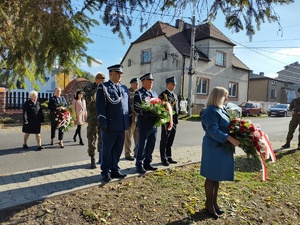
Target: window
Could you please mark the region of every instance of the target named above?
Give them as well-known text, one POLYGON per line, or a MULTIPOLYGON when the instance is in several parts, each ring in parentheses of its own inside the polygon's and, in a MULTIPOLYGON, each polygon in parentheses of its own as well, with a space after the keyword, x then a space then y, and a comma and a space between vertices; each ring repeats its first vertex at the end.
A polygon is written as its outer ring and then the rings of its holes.
POLYGON ((276 90, 271 90, 271 97, 272 99, 276 99, 276 90))
POLYGON ((162 56, 162 60, 167 60, 168 53, 166 52, 168 51, 164 51, 162 56))
POLYGON ((199 79, 197 83, 197 94, 207 94, 208 90, 207 91, 208 87, 208 79, 199 78, 199 79))
POLYGON ((226 53, 220 51, 216 51, 216 65, 221 66, 226 66, 226 53))
POLYGON ((237 97, 238 85, 239 84, 235 83, 230 82, 229 85, 229 97, 237 97))
POLYGON ((129 68, 132 64, 132 63, 131 59, 128 59, 128 66, 129 68))
POLYGON ((270 82, 273 84, 271 85, 276 85, 278 83, 275 81, 270 82))
POLYGON ((150 63, 151 61, 151 50, 149 49, 145 50, 143 50, 141 56, 141 64, 150 63))

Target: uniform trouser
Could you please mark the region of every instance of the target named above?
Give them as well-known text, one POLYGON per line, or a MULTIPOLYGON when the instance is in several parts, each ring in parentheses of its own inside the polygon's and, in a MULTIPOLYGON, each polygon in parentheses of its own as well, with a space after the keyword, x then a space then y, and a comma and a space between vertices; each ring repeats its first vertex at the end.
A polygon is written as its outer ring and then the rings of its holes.
POLYGON ((88 145, 88 149, 87 151, 89 156, 93 156, 95 155, 96 145, 97 137, 98 139, 97 148, 100 156, 102 148, 102 140, 100 132, 97 125, 97 120, 94 124, 92 123, 88 123, 87 128, 87 133, 88 145))
POLYGON ((127 157, 131 156, 131 139, 132 135, 134 139, 134 144, 135 144, 133 152, 135 157, 136 153, 136 151, 138 140, 138 130, 136 126, 136 122, 132 122, 131 126, 125 132, 125 157, 127 157))
POLYGON ((125 131, 109 131, 103 132, 102 130, 101 135, 102 135, 103 147, 101 155, 101 165, 100 167, 102 171, 101 172, 102 175, 106 175, 110 172, 115 173, 119 172, 120 167, 119 169, 118 165, 121 154, 123 149, 125 137, 125 131))
POLYGON ((167 129, 168 124, 163 124, 161 127, 161 132, 160 149, 160 153, 161 161, 166 161, 170 158, 172 157, 171 149, 172 147, 176 132, 176 124, 173 124, 172 128, 169 132, 167 129))
MULTIPOLYGON (((300 123, 300 114, 293 113, 295 114, 292 115, 292 119, 290 121, 289 126, 289 130, 286 138, 286 142, 289 143, 291 142, 289 141, 291 141, 293 137, 293 133, 294 133, 297 127, 300 123)), ((300 134, 298 134, 298 144, 300 144, 300 134)), ((299 128, 299 133, 300 131, 300 126, 299 128)))
POLYGON ((157 132, 157 127, 149 128, 144 128, 138 127, 138 143, 136 155, 136 168, 140 168, 143 164, 146 166, 150 165, 152 161, 152 154, 154 150, 156 140, 157 132))
MULTIPOLYGON (((55 133, 57 128, 57 124, 51 124, 51 139, 54 139, 55 137, 55 133)), ((58 128, 58 140, 63 140, 63 136, 64 134, 62 130, 58 128)))

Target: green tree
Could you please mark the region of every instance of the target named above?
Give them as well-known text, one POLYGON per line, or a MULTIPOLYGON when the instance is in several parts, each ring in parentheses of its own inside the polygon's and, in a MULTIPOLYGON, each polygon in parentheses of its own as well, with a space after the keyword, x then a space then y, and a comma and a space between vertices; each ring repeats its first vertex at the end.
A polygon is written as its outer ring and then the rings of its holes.
MULTIPOLYGON (((54 66, 61 68, 67 73, 80 74, 84 73, 78 67, 79 63, 85 61, 90 65, 93 61, 98 62, 95 58, 86 54, 87 44, 92 43, 88 36, 91 27, 102 23, 112 28, 112 32, 118 35, 120 40, 124 42, 124 34, 131 38, 130 28, 138 16, 140 23, 140 30, 148 26, 148 21, 154 15, 172 14, 176 18, 181 14, 190 0, 84 0, 81 6, 75 4, 70 0, 0 0, 0 66, 3 70, 0 75, 0 82, 6 83, 9 88, 13 89, 18 79, 24 85, 24 79, 28 78, 37 89, 36 81, 44 83, 47 71, 51 71, 54 66), (93 14, 99 14, 99 21, 92 19, 93 14)), ((226 18, 225 26, 237 32, 245 30, 250 39, 260 27, 261 23, 279 21, 279 17, 273 9, 274 5, 278 4, 282 5, 294 2, 293 0, 197 0, 197 11, 201 18, 207 17, 207 21, 215 20, 217 13, 222 12, 226 18)))

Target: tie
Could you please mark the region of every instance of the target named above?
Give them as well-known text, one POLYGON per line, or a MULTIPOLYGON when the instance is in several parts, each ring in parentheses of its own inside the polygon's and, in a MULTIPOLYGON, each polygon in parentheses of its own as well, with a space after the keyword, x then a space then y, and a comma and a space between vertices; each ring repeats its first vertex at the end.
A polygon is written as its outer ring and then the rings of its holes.
POLYGON ((120 85, 119 84, 115 84, 115 86, 119 95, 121 94, 120 87, 120 85))

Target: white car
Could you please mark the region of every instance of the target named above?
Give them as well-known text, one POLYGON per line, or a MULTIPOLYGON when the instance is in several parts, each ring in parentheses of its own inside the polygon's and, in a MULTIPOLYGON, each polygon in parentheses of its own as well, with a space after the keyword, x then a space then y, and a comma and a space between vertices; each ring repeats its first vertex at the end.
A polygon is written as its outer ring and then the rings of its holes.
POLYGON ((242 114, 242 108, 235 104, 230 102, 226 103, 225 102, 225 106, 228 112, 230 112, 234 115, 238 117, 240 117, 242 114))

